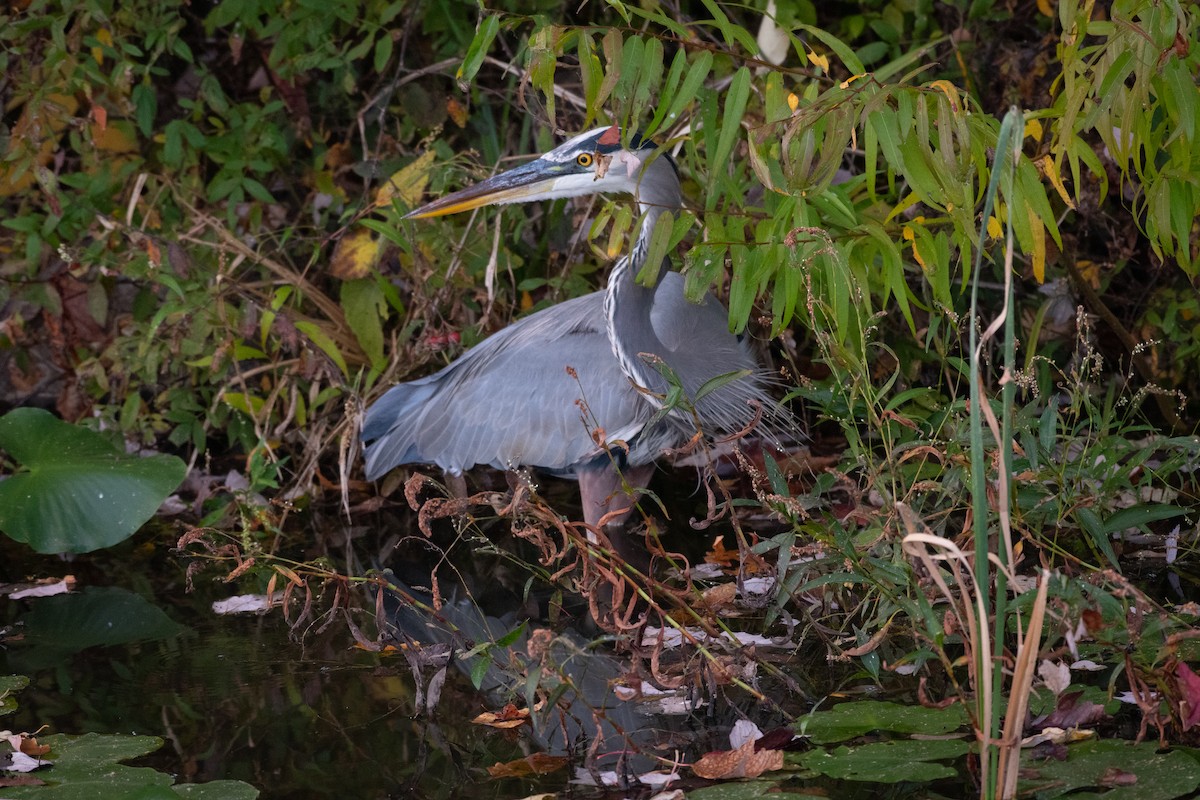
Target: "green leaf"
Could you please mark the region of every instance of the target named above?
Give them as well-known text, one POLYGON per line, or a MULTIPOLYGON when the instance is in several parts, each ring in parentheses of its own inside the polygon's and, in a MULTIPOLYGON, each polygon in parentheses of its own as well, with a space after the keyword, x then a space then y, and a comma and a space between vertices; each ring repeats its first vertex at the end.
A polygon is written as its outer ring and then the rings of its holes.
POLYGON ((724 165, 728 164, 734 146, 741 131, 741 123, 749 96, 751 75, 748 68, 742 66, 735 75, 726 94, 723 116, 717 146, 709 163, 709 184, 710 190, 714 187, 717 179, 724 171, 724 165))
POLYGON ((1119 565, 1108 534, 1096 513, 1092 509, 1085 507, 1075 509, 1075 515, 1084 531, 1089 535, 1093 543, 1113 568, 1119 571, 1119 565))
POLYGON ((389 33, 385 31, 376 42, 374 56, 374 71, 381 74, 386 67, 391 57, 394 46, 394 41, 389 33))
POLYGON ((382 323, 387 314, 387 304, 378 282, 373 278, 363 278, 344 282, 341 288, 340 302, 347 322, 374 369, 381 370, 386 367, 386 359, 384 351, 384 337, 382 323))
POLYGON ((456 74, 456 80, 464 87, 471 82, 477 73, 493 42, 499 30, 501 17, 497 14, 489 14, 482 19, 478 26, 474 37, 456 74))
POLYGON ((64 663, 71 656, 88 648, 141 642, 169 640, 188 632, 188 628, 177 623, 155 605, 140 595, 119 587, 88 587, 81 592, 43 598, 21 619, 25 636, 19 649, 11 651, 11 657, 19 662, 23 669, 31 671, 53 668, 64 663))
POLYGON ((1048 800, 1059 797, 1113 800, 1168 800, 1191 796, 1200 785, 1200 771, 1194 758, 1181 751, 1158 752, 1155 742, 1136 744, 1120 740, 1094 740, 1068 746, 1066 760, 1043 759, 1034 761, 1023 752, 1019 795, 1048 800), (1136 783, 1102 784, 1104 776, 1113 774, 1113 769, 1136 776, 1136 783), (1078 789, 1095 788, 1095 792, 1080 793, 1078 789))
POLYGON ((349 375, 349 371, 343 356, 332 338, 322 330, 320 326, 310 321, 297 321, 294 326, 332 360, 345 377, 349 375))
POLYGON ((123 454, 97 433, 65 423, 42 409, 20 408, 0 417, 0 446, 25 469, 0 483, 0 531, 42 553, 81 553, 111 546, 129 537, 155 513, 164 499, 182 482, 187 466, 175 456, 159 455, 143 458, 123 454))
POLYGON ((682 111, 686 105, 694 100, 700 88, 708 76, 711 69, 713 58, 712 53, 706 50, 699 54, 689 69, 678 92, 671 98, 669 110, 661 120, 662 124, 670 124, 682 111))
POLYGON ((718 375, 706 381, 696 390, 693 402, 697 402, 708 394, 720 388, 733 382, 750 376, 753 372, 748 369, 742 369, 718 375))
POLYGON ((52 765, 37 774, 50 785, 28 786, 11 786, 4 789, 4 797, 13 800, 83 800, 87 798, 157 798, 187 797, 205 800, 255 800, 259 791, 248 784, 237 781, 219 781, 211 783, 174 786, 173 776, 148 768, 126 766, 118 762, 148 755, 161 747, 164 741, 158 737, 90 733, 82 736, 52 735, 39 738, 39 744, 48 745, 51 749, 48 759, 52 765))
POLYGON ((881 783, 896 783, 912 781, 929 781, 953 777, 959 773, 955 768, 936 761, 962 758, 971 748, 965 740, 899 740, 872 743, 853 748, 842 746, 832 751, 814 750, 804 755, 800 760, 801 765, 833 778, 881 783))
POLYGON ((819 744, 845 741, 869 733, 884 731, 909 734, 940 735, 954 731, 965 725, 967 720, 962 707, 957 705, 942 709, 935 709, 877 701, 843 702, 826 711, 816 711, 801 719, 798 726, 801 732, 809 736, 813 743, 819 744))
MULTIPOLYGON (((657 282, 660 268, 667 257, 667 253, 674 227, 674 217, 670 211, 663 211, 654 222, 654 227, 646 254, 644 264, 637 277, 637 282, 645 286, 654 286, 657 282)), ((643 224, 647 224, 647 220, 643 220, 643 224)))
POLYGON ((1138 505, 1118 511, 1104 520, 1102 527, 1103 532, 1110 535, 1134 527, 1140 528, 1152 522, 1182 515, 1188 513, 1187 509, 1171 505, 1138 505))

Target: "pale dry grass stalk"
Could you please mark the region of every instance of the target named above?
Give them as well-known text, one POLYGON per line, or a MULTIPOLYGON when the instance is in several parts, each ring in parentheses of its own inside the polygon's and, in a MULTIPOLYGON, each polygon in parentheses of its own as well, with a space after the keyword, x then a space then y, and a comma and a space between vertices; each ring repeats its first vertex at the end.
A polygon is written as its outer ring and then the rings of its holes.
POLYGON ((1038 579, 1037 595, 1031 611, 1027 629, 1023 633, 1019 624, 1017 628, 1018 642, 1015 666, 1009 693, 1009 700, 998 755, 999 795, 1006 800, 1016 797, 1022 736, 1039 650, 1046 608, 1050 573, 1044 569, 1038 579))

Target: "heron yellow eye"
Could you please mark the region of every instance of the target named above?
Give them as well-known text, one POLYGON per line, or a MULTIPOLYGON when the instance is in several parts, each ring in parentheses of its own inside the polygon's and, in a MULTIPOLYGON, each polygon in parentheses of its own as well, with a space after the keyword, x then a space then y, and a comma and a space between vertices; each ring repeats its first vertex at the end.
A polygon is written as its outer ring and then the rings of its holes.
POLYGON ((578 165, 585 168, 589 167, 593 164, 594 158, 591 153, 580 153, 576 159, 578 165))

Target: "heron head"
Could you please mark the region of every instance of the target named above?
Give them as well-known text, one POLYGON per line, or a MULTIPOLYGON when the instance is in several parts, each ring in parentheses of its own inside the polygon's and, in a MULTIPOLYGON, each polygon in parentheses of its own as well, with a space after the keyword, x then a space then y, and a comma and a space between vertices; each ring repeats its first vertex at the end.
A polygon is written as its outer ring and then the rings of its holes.
POLYGON ((635 134, 626 147, 621 143, 621 129, 613 125, 579 134, 533 161, 436 200, 407 214, 405 218, 425 218, 451 214, 489 205, 525 202, 602 193, 622 193, 635 195, 643 203, 678 205, 679 187, 678 176, 669 156, 659 159, 651 158, 657 148, 653 142, 635 134))

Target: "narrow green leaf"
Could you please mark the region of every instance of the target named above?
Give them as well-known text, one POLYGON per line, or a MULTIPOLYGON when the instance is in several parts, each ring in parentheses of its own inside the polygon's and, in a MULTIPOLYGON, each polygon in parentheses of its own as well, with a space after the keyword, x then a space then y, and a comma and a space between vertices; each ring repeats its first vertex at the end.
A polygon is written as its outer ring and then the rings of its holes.
POLYGON ((668 247, 673 230, 673 214, 669 211, 663 211, 655 221, 650 241, 643 266, 637 277, 637 281, 644 286, 654 286, 657 282, 660 269, 667 256, 668 247))
POLYGON ((456 74, 456 79, 464 90, 474 78, 488 53, 500 27, 500 14, 488 14, 478 24, 475 35, 467 50, 465 57, 456 74))
POLYGON ((1111 566, 1118 571, 1120 570, 1116 555, 1104 526, 1099 518, 1092 509, 1085 507, 1075 509, 1075 515, 1082 528, 1088 535, 1097 549, 1108 561, 1111 566))
POLYGON ((1138 505, 1118 511, 1107 518, 1104 522, 1102 528, 1103 532, 1110 535, 1134 527, 1141 528, 1149 523, 1182 515, 1189 512, 1186 508, 1170 505, 1138 505))
POLYGON ((695 59, 688 70, 679 91, 671 100, 670 109, 661 121, 668 125, 674 121, 682 111, 684 107, 695 99, 698 91, 708 76, 711 69, 713 58, 712 53, 706 50, 700 53, 695 59))
POLYGON ((719 176, 725 172, 734 146, 741 132, 741 123, 749 96, 751 74, 748 68, 742 66, 735 75, 727 91, 719 136, 716 149, 709 163, 709 179, 708 183, 710 190, 714 187, 719 176))
POLYGON ((743 369, 718 375, 708 380, 698 388, 692 402, 697 402, 707 395, 714 391, 735 381, 740 380, 753 374, 751 370, 747 369, 743 369))
POLYGON ((295 327, 332 360, 345 377, 349 377, 349 371, 344 358, 332 338, 327 334, 315 323, 304 320, 295 322, 295 327))

